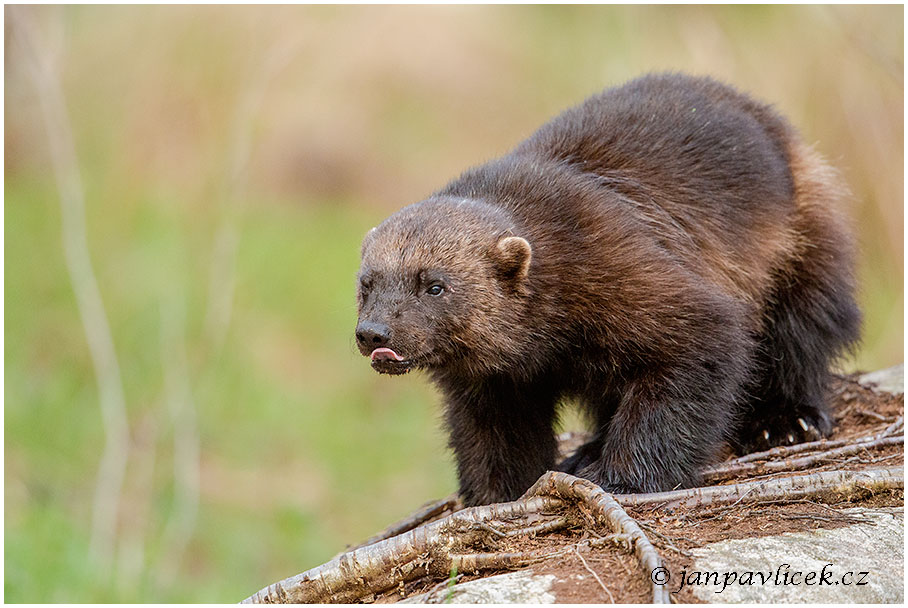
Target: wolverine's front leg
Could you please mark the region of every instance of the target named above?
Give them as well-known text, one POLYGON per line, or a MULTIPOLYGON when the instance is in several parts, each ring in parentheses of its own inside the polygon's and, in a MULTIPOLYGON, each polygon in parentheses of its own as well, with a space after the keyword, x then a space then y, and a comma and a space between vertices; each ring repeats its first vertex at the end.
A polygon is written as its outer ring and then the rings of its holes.
POLYGON ((455 454, 460 485, 460 494, 465 504, 469 506, 514 500, 520 497, 544 472, 554 467, 557 444, 553 431, 555 397, 539 387, 518 383, 507 377, 494 377, 470 382, 447 381, 441 384, 446 396, 446 420, 450 435, 450 444, 455 454))
POLYGON ((750 338, 731 314, 722 314, 717 306, 704 312, 690 311, 688 317, 698 322, 698 331, 689 333, 686 344, 679 336, 672 351, 663 348, 661 357, 629 378, 621 391, 621 399, 616 409, 608 404, 599 420, 597 439, 590 443, 576 475, 595 481, 608 491, 619 493, 664 491, 691 485, 698 480, 701 469, 713 460, 739 420, 740 395, 748 374, 752 349, 750 338), (589 451, 596 447, 602 449, 594 462, 589 451))
POLYGON ((656 376, 638 380, 630 384, 623 400, 604 430, 604 439, 597 444, 602 447, 597 459, 575 474, 593 481, 612 493, 656 492, 691 486, 698 478, 700 469, 711 462, 734 426, 735 412, 733 383, 730 379, 723 389, 715 385, 704 391, 698 386, 684 383, 682 379, 656 376))

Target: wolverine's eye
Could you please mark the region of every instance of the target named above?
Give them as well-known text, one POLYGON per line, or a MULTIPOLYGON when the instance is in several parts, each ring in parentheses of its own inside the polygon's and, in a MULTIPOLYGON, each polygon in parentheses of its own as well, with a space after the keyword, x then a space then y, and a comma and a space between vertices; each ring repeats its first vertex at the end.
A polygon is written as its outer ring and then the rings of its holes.
POLYGON ((372 287, 372 280, 368 278, 364 278, 360 280, 360 291, 363 296, 368 294, 372 287))
POLYGON ((444 286, 436 283, 428 287, 426 291, 427 295, 436 296, 441 295, 444 291, 444 286))

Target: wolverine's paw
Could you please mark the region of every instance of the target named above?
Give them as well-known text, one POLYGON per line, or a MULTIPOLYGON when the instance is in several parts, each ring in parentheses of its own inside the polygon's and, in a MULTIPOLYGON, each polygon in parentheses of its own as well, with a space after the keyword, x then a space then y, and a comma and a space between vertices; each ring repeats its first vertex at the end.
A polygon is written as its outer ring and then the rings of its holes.
POLYGON ((579 476, 581 471, 589 467, 602 458, 602 441, 598 437, 582 445, 572 454, 559 463, 556 467, 557 471, 564 472, 572 475, 579 476))
POLYGON ((607 493, 613 495, 633 494, 644 493, 641 489, 630 485, 608 483, 600 484, 600 487, 607 493))
POLYGON ((766 419, 742 431, 740 444, 743 453, 766 450, 778 446, 785 446, 800 443, 820 440, 830 435, 834 426, 833 420, 825 407, 803 406, 792 408, 783 415, 766 419))
POLYGON ((589 480, 595 483, 606 492, 612 495, 642 493, 644 489, 633 484, 614 480, 614 477, 610 475, 604 470, 601 462, 595 462, 577 471, 574 475, 583 479, 589 480))

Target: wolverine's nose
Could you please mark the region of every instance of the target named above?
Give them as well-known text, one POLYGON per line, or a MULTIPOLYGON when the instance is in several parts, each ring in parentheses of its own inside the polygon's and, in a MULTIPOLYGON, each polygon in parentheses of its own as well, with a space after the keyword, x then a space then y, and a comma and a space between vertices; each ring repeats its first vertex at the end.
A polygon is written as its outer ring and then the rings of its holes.
POLYGON ((357 327, 356 334, 356 338, 359 343, 365 347, 372 348, 378 348, 386 346, 390 339, 390 328, 384 324, 368 321, 362 321, 357 327))

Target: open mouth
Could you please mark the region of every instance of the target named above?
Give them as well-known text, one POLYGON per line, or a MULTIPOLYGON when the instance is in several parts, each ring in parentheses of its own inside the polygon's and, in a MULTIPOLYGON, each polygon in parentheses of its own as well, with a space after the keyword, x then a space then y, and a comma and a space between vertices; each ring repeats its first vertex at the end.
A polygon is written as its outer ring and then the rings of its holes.
POLYGON ((412 364, 411 361, 405 359, 389 348, 379 348, 372 351, 370 356, 372 368, 381 373, 395 375, 403 374, 409 372, 412 364))

